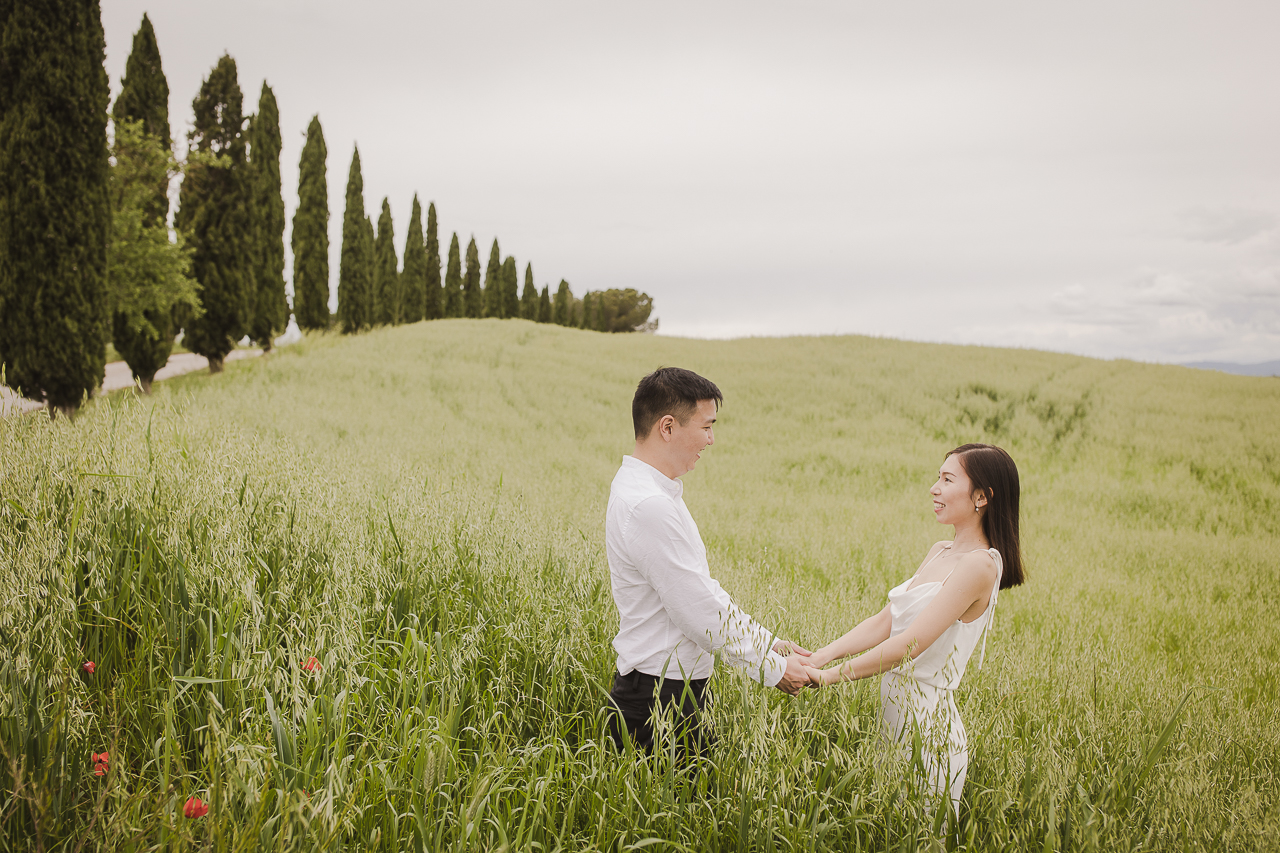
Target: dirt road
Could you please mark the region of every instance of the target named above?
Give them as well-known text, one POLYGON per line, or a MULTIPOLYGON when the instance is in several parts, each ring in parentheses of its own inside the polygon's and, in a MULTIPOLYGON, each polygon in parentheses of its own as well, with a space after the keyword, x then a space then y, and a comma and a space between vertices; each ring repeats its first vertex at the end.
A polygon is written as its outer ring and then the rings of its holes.
MULTIPOLYGON (((191 353, 176 353, 170 356, 165 366, 156 373, 155 380, 159 381, 183 374, 208 368, 208 361, 205 357, 191 353)), ((131 387, 135 384, 132 374, 126 362, 118 361, 106 364, 104 379, 98 394, 106 393, 131 387)), ((44 403, 23 398, 7 386, 0 386, 0 417, 44 408, 44 403)), ((262 349, 237 349, 227 355, 226 362, 260 356, 262 349)))

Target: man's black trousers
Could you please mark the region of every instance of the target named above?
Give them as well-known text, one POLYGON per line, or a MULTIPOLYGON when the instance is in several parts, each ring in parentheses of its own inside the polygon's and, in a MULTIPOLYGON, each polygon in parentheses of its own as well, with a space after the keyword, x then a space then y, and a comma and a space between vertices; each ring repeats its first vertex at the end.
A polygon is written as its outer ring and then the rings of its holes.
POLYGON ((652 753, 654 745, 653 717, 655 706, 672 719, 678 761, 683 763, 691 757, 705 757, 710 746, 710 740, 703 730, 699 718, 705 706, 706 679, 678 680, 661 678, 636 671, 624 675, 615 673, 610 699, 613 713, 609 715, 610 735, 620 750, 624 745, 624 727, 634 745, 652 753))

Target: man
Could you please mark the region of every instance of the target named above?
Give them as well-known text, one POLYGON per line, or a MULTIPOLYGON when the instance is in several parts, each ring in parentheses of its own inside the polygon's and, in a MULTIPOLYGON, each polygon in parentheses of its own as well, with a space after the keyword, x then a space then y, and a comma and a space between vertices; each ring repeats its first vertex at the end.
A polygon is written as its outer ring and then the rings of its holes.
POLYGON ((704 751, 705 743, 698 720, 716 653, 765 685, 793 695, 809 682, 798 655, 810 653, 779 640, 739 609, 710 574, 706 552, 697 527, 683 501, 680 477, 694 468, 703 450, 714 443, 713 428, 722 394, 712 382, 688 370, 663 367, 640 380, 632 405, 636 441, 633 455, 625 458, 611 486, 605 526, 607 554, 620 625, 613 644, 618 656, 611 698, 610 732, 620 748, 624 742, 623 724, 631 742, 649 751, 654 743, 652 716, 655 706, 674 710, 683 753, 704 751))

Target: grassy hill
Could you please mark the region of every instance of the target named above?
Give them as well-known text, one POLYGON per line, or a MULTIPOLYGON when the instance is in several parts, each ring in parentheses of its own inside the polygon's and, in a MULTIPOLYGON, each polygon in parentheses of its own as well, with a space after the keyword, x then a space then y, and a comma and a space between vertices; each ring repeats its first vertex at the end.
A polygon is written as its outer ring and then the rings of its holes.
POLYGON ((1001 598, 984 668, 971 667, 958 699, 971 739, 962 839, 967 849, 1279 849, 1280 675, 1280 386, 1272 380, 1018 350, 930 345, 854 337, 697 341, 597 334, 519 322, 457 320, 398 327, 351 338, 320 336, 220 375, 171 379, 148 401, 124 394, 96 403, 72 425, 31 416, 0 422, 0 572, 10 595, 0 609, 4 784, 0 837, 14 850, 92 834, 106 850, 159 841, 240 849, 624 848, 657 837, 672 849, 912 848, 933 836, 910 781, 878 758, 875 681, 790 699, 721 669, 714 684, 718 771, 691 782, 602 747, 598 710, 613 662, 609 641, 616 625, 601 541, 609 479, 631 446, 629 401, 638 377, 660 365, 686 366, 712 378, 726 394, 714 445, 685 484, 717 577, 748 610, 783 635, 817 646, 875 610, 944 532, 933 522, 927 490, 947 449, 974 439, 1006 446, 1021 468, 1028 583, 1001 598), (190 794, 212 803, 205 820, 181 816, 190 794), (111 772, 95 778, 88 755, 109 747, 111 772))

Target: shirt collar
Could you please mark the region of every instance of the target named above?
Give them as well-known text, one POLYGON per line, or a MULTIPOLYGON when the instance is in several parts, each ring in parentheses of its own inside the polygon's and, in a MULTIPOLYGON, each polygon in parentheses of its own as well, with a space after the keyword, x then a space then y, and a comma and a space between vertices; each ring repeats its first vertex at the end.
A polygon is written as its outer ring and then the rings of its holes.
POLYGON ((643 461, 631 456, 623 456, 623 466, 634 470, 638 473, 644 473, 650 475, 657 484, 667 493, 673 497, 678 498, 682 496, 683 484, 679 479, 671 479, 654 467, 643 461))

